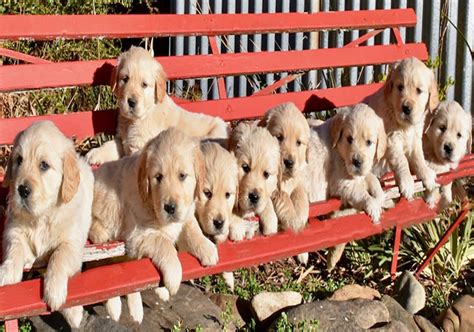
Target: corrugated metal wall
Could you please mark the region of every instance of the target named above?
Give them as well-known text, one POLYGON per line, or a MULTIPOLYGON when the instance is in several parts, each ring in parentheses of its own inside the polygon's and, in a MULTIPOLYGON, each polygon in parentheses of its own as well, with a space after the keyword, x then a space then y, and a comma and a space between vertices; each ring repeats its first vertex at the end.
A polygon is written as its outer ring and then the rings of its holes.
MULTIPOLYGON (((340 1, 320 0, 285 0, 281 1, 271 0, 175 0, 172 5, 175 13, 256 13, 336 11, 388 8, 414 8, 418 18, 417 26, 413 28, 401 29, 402 38, 408 42, 417 41, 426 43, 432 60, 439 59, 436 70, 440 84, 444 85, 449 81, 454 81, 454 85, 448 87, 446 93, 448 99, 456 99, 467 109, 471 109, 473 90, 473 71, 472 67, 474 36, 474 0, 455 1, 451 0, 434 0, 430 1, 414 0, 383 1, 367 0, 363 1, 353 0, 340 1)), ((324 31, 317 33, 306 33, 224 36, 218 38, 218 46, 222 53, 255 51, 294 50, 313 48, 339 47, 359 37, 364 31, 324 31)), ((339 68, 303 73, 300 78, 281 91, 294 91, 316 88, 324 89, 328 87, 377 81, 386 71, 386 66, 368 67, 362 68, 339 68)), ((230 77, 226 79, 226 91, 228 97, 246 96, 288 74, 286 73, 230 77)), ((198 91, 198 98, 207 99, 219 98, 215 79, 195 80, 177 81, 174 87, 177 94, 184 94, 198 91)), ((207 54, 211 51, 207 38, 195 37, 177 37, 172 40, 172 54, 207 54)), ((386 44, 394 36, 387 30, 374 39, 369 40, 369 44, 386 44)))

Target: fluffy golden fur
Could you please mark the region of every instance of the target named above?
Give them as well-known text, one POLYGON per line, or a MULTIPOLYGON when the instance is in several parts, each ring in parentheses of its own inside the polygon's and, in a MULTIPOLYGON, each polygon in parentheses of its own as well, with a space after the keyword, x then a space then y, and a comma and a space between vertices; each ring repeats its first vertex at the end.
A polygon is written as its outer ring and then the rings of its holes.
POLYGON ((239 183, 239 194, 235 211, 240 216, 244 218, 259 215, 261 230, 264 235, 270 235, 278 232, 278 220, 271 199, 272 194, 277 188, 278 176, 280 160, 280 156, 278 140, 270 134, 267 129, 258 126, 254 123, 250 124, 241 122, 233 131, 229 143, 229 150, 233 151, 237 159, 239 183))
POLYGON ((144 48, 132 46, 129 50, 119 55, 117 65, 113 71, 111 78, 111 87, 118 100, 119 110, 117 136, 115 140, 107 142, 101 147, 92 150, 86 155, 89 163, 98 164, 118 159, 123 156, 127 156, 141 149, 152 138, 162 131, 170 127, 177 127, 191 137, 204 137, 225 138, 229 135, 226 123, 220 119, 202 114, 191 113, 176 105, 166 92, 166 75, 161 65, 144 48))
POLYGON ((402 195, 408 199, 412 199, 415 191, 414 182, 410 170, 414 172, 422 181, 425 187, 430 191, 434 189, 436 185, 435 181, 436 175, 434 171, 428 167, 423 155, 422 142, 423 127, 426 114, 434 111, 439 102, 438 97, 437 86, 433 72, 421 61, 413 57, 396 62, 392 67, 383 88, 375 94, 367 98, 366 101, 384 121, 385 128, 387 135, 387 149, 386 154, 377 167, 376 173, 380 176, 389 169, 393 170, 402 195))
MULTIPOLYGON (((66 302, 68 278, 81 270, 83 250, 91 222, 91 210, 93 195, 93 176, 90 167, 76 155, 72 141, 65 137, 53 123, 47 120, 35 123, 17 135, 9 161, 4 181, 9 188, 6 226, 3 235, 3 248, 4 260, 0 268, 0 286, 21 282, 24 266, 30 266, 36 261, 48 261, 44 284, 44 300, 52 310, 57 310, 66 302)), ((82 306, 62 310, 71 327, 78 327, 82 318, 82 306)))
MULTIPOLYGON (((94 242, 102 242, 115 239, 125 239, 128 254, 133 258, 149 257, 161 272, 166 289, 160 289, 158 293, 165 297, 167 293, 174 295, 178 290, 182 276, 181 266, 175 247, 176 243, 181 250, 188 251, 199 259, 203 265, 215 265, 219 259, 216 246, 204 236, 195 217, 195 194, 203 191, 203 181, 205 177, 205 169, 203 157, 198 141, 189 137, 177 128, 169 128, 147 143, 142 152, 116 161, 107 163, 95 171, 95 181, 92 225, 89 238, 94 242)), ((132 294, 135 298, 134 302, 141 307, 133 309, 132 316, 138 321, 142 319, 141 301, 136 300, 137 294, 132 294)), ((120 314, 114 313, 112 317, 118 318, 120 314)))
MULTIPOLYGON (((463 158, 466 153, 470 153, 472 144, 472 118, 470 112, 465 111, 456 101, 444 102, 440 103, 433 114, 428 115, 426 129, 423 138, 423 148, 425 157, 429 167, 433 169, 436 173, 443 173, 453 169, 457 168, 459 161, 463 158)), ((441 187, 441 207, 445 207, 452 202, 452 182, 441 187)), ((431 207, 435 206, 438 200, 436 189, 427 193, 426 200, 431 207)))
POLYGON ((379 223, 385 196, 379 181, 372 172, 372 166, 384 156, 386 145, 386 136, 383 122, 370 107, 364 104, 358 104, 351 109, 344 109, 323 124, 312 128, 308 154, 308 163, 309 179, 307 183, 310 202, 325 200, 331 197, 339 197, 343 203, 356 209, 365 211, 372 219, 374 223, 379 223))
POLYGON ((265 126, 272 135, 279 141, 280 147, 280 174, 278 184, 278 188, 274 193, 272 200, 281 228, 285 230, 290 228, 294 231, 299 231, 304 228, 307 222, 309 213, 309 203, 305 183, 307 176, 307 148, 310 136, 310 129, 308 123, 302 113, 292 102, 277 105, 277 106, 267 111, 260 123, 261 126, 265 126))

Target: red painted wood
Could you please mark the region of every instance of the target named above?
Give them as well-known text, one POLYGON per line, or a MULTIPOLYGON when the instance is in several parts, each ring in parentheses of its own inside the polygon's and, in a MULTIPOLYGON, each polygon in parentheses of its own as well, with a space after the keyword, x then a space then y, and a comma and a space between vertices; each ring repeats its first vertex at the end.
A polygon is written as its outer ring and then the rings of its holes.
MULTIPOLYGON (((220 78, 217 78, 218 91, 220 100, 221 99, 225 99, 227 98, 227 94, 225 82, 223 77, 218 77, 220 78)), ((208 36, 208 41, 213 55, 220 54, 221 54, 220 50, 217 44, 217 37, 208 36)))
MULTIPOLYGON (((183 281, 225 271, 231 271, 245 266, 249 266, 280 259, 301 253, 328 247, 340 243, 363 238, 379 233, 394 226, 405 227, 434 217, 436 213, 428 208, 421 198, 410 202, 404 200, 392 209, 383 214, 381 224, 373 225, 367 215, 361 214, 323 221, 311 222, 307 228, 298 234, 290 232, 283 232, 271 237, 258 237, 252 240, 235 243, 227 242, 219 246, 220 261, 216 266, 206 268, 201 266, 195 258, 186 253, 179 253, 183 268, 183 281), (400 219, 400 215, 406 216, 400 219), (285 242, 285 246, 280 245, 285 242)), ((96 303, 116 295, 121 295, 137 290, 157 285, 159 281, 159 273, 148 258, 136 261, 132 261, 94 268, 77 275, 70 280, 67 306, 96 303)), ((15 285, 0 287, 0 320, 45 313, 47 309, 41 298, 41 279, 35 279, 15 285)))
POLYGON ((395 233, 393 249, 393 253, 391 267, 391 275, 392 279, 395 279, 398 265, 398 260, 400 244, 401 238, 402 228, 396 225, 395 229, 395 233))
POLYGON ((382 32, 384 30, 378 29, 377 30, 373 30, 354 40, 344 46, 345 47, 356 47, 370 39, 382 32))
MULTIPOLYGON (((391 63, 397 60, 413 56, 425 60, 428 56, 425 44, 415 43, 401 46, 391 45, 360 46, 355 49, 338 48, 294 51, 216 54, 211 55, 175 56, 157 58, 164 68, 170 80, 185 78, 217 77, 268 72, 286 72, 338 67, 358 66, 391 63)), ((31 64, 0 66, 0 91, 6 91, 89 85, 109 85, 111 70, 115 64, 116 60, 96 60, 92 61, 65 62, 49 64, 31 64)))
POLYGON ((416 25, 416 16, 414 10, 409 9, 375 10, 366 11, 322 12, 313 14, 301 13, 255 14, 167 15, 23 15, 0 15, 0 39, 15 40, 25 38, 30 38, 38 40, 49 40, 58 38, 73 39, 81 39, 97 37, 114 38, 163 36, 192 35, 208 35, 247 34, 271 32, 294 32, 343 28, 348 29, 385 28, 395 26, 404 26, 408 27, 416 25))
POLYGON ((27 62, 28 63, 38 64, 45 63, 51 63, 51 61, 42 59, 40 58, 29 55, 19 52, 4 48, 0 47, 0 56, 10 57, 11 58, 16 59, 27 62))
POLYGON ((4 322, 5 324, 5 332, 17 332, 19 331, 19 327, 18 320, 16 319, 12 319, 14 320, 9 320, 4 322))
POLYGON ((277 89, 295 80, 296 78, 301 76, 301 74, 293 74, 286 76, 266 87, 261 90, 257 91, 256 92, 252 94, 252 96, 256 96, 267 95, 271 94, 277 89))

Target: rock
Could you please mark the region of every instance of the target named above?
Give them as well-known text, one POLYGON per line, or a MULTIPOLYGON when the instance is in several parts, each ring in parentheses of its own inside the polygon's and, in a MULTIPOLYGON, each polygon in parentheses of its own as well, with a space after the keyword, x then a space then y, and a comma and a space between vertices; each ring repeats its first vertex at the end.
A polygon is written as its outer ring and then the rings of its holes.
POLYGON ((419 332, 420 330, 415 322, 413 316, 402 307, 396 300, 391 297, 387 295, 383 295, 381 301, 384 303, 390 314, 390 321, 396 320, 400 321, 404 323, 408 329, 408 331, 415 332, 419 332))
MULTIPOLYGON (((222 316, 225 316, 230 306, 232 315, 232 322, 238 327, 244 326, 247 322, 251 320, 252 316, 252 312, 251 305, 250 301, 242 299, 235 295, 225 294, 211 294, 209 297, 223 312, 222 316)), ((223 322, 224 324, 227 322, 223 322)))
MULTIPOLYGON (((389 321, 389 313, 383 302, 364 299, 356 299, 348 301, 332 301, 328 300, 318 301, 297 306, 286 311, 289 322, 296 326, 306 321, 316 320, 319 322, 318 327, 318 331, 362 331, 389 321)), ((275 327, 277 321, 274 321, 270 328, 271 329, 275 327)))
MULTIPOLYGON (((171 297, 169 302, 161 302, 153 290, 149 290, 142 292, 142 297, 144 305, 144 318, 141 326, 132 321, 125 300, 122 298, 122 313, 119 323, 108 318, 105 308, 102 304, 97 304, 86 308, 89 313, 85 313, 81 326, 77 331, 86 332, 123 332, 140 330, 145 331, 168 331, 179 325, 182 330, 191 329, 195 329, 200 326, 203 330, 207 331, 222 330, 222 310, 216 305, 205 295, 201 291, 194 287, 186 284, 181 284, 179 291, 175 296, 171 297)), ((47 331, 70 330, 68 325, 59 313, 54 313, 49 316, 32 317, 32 331, 47 331)))
POLYGON ((429 321, 429 320, 422 316, 418 315, 414 315, 414 319, 421 332, 439 332, 440 330, 429 321))
POLYGON ((354 284, 352 285, 347 285, 335 291, 329 300, 338 301, 343 301, 350 300, 358 298, 362 298, 371 300, 375 299, 379 299, 382 297, 378 291, 366 286, 362 286, 354 284))
POLYGON ((393 298, 395 298, 409 313, 414 314, 421 310, 425 306, 426 296, 425 290, 423 286, 418 281, 411 272, 404 271, 401 275, 397 280, 394 287, 394 294, 393 298))
POLYGON ((471 295, 464 295, 453 303, 452 307, 447 310, 442 321, 442 327, 444 331, 456 331, 454 332, 474 331, 474 297, 471 295))
POLYGON ((302 295, 297 292, 291 291, 286 291, 282 292, 262 292, 254 296, 251 302, 252 308, 255 314, 257 319, 261 322, 268 318, 273 314, 284 308, 297 305, 302 302, 302 295))
POLYGON ((371 332, 409 332, 409 330, 405 324, 404 323, 397 320, 392 320, 392 321, 380 327, 374 328, 375 329, 370 329, 371 332))

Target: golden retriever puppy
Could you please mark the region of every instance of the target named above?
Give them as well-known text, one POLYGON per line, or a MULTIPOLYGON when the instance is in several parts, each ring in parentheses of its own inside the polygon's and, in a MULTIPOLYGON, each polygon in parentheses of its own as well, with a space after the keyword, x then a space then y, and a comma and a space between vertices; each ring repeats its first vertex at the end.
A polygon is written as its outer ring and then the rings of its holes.
POLYGON ((385 128, 387 135, 387 149, 386 154, 377 167, 376 175, 381 176, 389 169, 393 170, 402 195, 408 199, 412 199, 415 191, 414 181, 410 169, 420 178, 428 191, 432 191, 436 185, 436 173, 427 166, 423 153, 422 139, 425 117, 427 113, 433 112, 439 102, 437 86, 433 72, 421 61, 413 57, 396 62, 391 69, 383 88, 373 95, 368 97, 366 101, 384 121, 385 128))
MULTIPOLYGON (((449 102, 445 101, 440 103, 433 114, 428 115, 427 122, 427 127, 423 136, 423 148, 425 157, 429 167, 433 169, 436 173, 444 173, 456 168, 466 153, 470 153, 472 144, 472 118, 470 112, 466 112, 456 101, 449 102)), ((447 207, 452 201, 452 183, 441 186, 441 208, 447 207)), ((435 191, 428 191, 426 198, 427 203, 433 208, 436 205, 438 198, 435 191)))
POLYGON ((265 126, 272 135, 279 141, 280 147, 280 168, 281 170, 278 183, 278 188, 274 193, 272 200, 281 228, 285 230, 290 228, 294 231, 298 231, 305 227, 308 219, 309 211, 309 203, 305 183, 307 177, 306 173, 307 163, 306 159, 308 142, 310 137, 310 129, 308 123, 300 110, 292 102, 279 105, 267 111, 259 125, 265 126))
POLYGON ((386 146, 386 138, 383 121, 375 113, 371 108, 364 104, 357 104, 351 109, 344 109, 323 124, 312 128, 311 136, 308 148, 308 166, 309 178, 307 182, 310 202, 325 200, 331 197, 339 197, 343 204, 366 212, 372 219, 374 223, 379 223, 385 198, 380 182, 372 172, 373 165, 384 155, 386 146))
MULTIPOLYGON (((30 266, 36 261, 49 259, 44 281, 44 300, 52 310, 58 310, 66 301, 68 286, 68 278, 81 270, 83 250, 91 222, 91 210, 93 195, 93 175, 89 165, 76 154, 72 141, 65 137, 51 121, 43 121, 34 123, 16 136, 3 184, 9 186, 6 226, 3 235, 3 263, 0 267, 0 286, 21 282, 24 266, 30 266)), ((82 319, 83 310, 80 305, 62 311, 71 326, 78 327, 82 319)))
POLYGON ((241 122, 233 131, 229 143, 229 149, 234 152, 237 159, 239 182, 239 195, 237 201, 236 213, 243 218, 258 216, 260 220, 260 226, 264 235, 268 235, 275 234, 278 230, 278 219, 273 206, 271 198, 277 187, 280 160, 280 156, 278 140, 270 134, 268 130, 262 127, 258 127, 256 123, 251 124, 241 122))
MULTIPOLYGON (((92 224, 89 236, 93 242, 102 242, 117 239, 125 239, 128 256, 135 258, 149 257, 161 272, 165 289, 160 288, 157 294, 163 297, 176 294, 182 279, 182 270, 175 245, 197 257, 204 266, 217 264, 218 258, 217 247, 204 236, 195 217, 195 196, 202 191, 205 168, 202 154, 198 140, 193 139, 178 129, 173 127, 164 131, 147 143, 141 153, 132 155, 113 162, 106 163, 95 171, 94 201, 92 211, 92 224)), ((143 316, 142 305, 138 293, 130 294, 128 303, 133 319, 140 322, 143 316)), ((108 302, 117 304, 108 306, 109 312, 114 319, 119 319, 120 309, 116 298, 108 302)))
POLYGON ((127 156, 143 148, 148 141, 164 130, 170 127, 177 127, 190 136, 199 137, 228 138, 228 129, 226 123, 221 119, 201 114, 191 113, 176 105, 166 92, 166 75, 161 65, 144 48, 132 46, 129 50, 119 55, 117 65, 113 71, 111 78, 111 87, 118 100, 119 108, 117 135, 115 140, 107 142, 101 147, 91 150, 86 156, 89 163, 98 164, 118 159, 123 156, 127 156))

